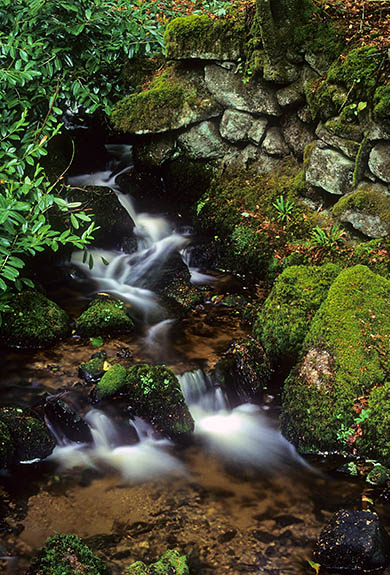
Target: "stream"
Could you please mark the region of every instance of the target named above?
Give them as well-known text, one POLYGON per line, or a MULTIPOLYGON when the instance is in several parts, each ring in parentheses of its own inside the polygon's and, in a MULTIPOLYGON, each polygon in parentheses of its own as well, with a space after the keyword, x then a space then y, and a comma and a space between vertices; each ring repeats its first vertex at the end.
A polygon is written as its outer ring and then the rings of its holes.
MULTIPOLYGON (((165 364, 176 372, 185 400, 196 424, 192 443, 184 446, 156 436, 149 424, 141 419, 119 420, 114 412, 87 405, 78 376, 78 366, 96 351, 91 344, 73 336, 49 350, 7 352, 3 359, 0 380, 0 403, 24 408, 36 404, 41 397, 60 395, 80 411, 92 434, 91 444, 74 443, 48 422, 58 444, 47 461, 27 463, 19 473, 0 476, 1 516, 0 568, 8 575, 24 574, 34 552, 54 533, 76 533, 107 563, 113 575, 120 575, 133 560, 154 561, 169 548, 177 548, 187 554, 193 572, 202 575, 261 573, 280 575, 307 573, 312 547, 327 519, 340 508, 361 508, 362 495, 370 492, 361 481, 334 472, 343 462, 331 456, 309 460, 301 458, 278 430, 279 397, 269 389, 253 404, 244 399, 232 407, 219 382, 209 377, 209 371, 233 342, 248 334, 235 308, 214 305, 211 295, 230 292, 231 280, 222 274, 202 268, 191 260, 192 229, 186 225, 180 229, 164 214, 142 212, 120 183, 132 168, 130 146, 107 146, 113 160, 100 172, 72 176, 67 183, 77 187, 89 185, 110 187, 129 216, 129 227, 136 241, 135 251, 92 249, 94 268, 83 262, 83 253, 73 253, 70 268, 74 301, 67 300, 70 313, 82 308, 94 294, 104 292, 120 299, 130 308, 137 325, 136 334, 111 338, 103 344, 108 357, 120 357, 129 352, 134 360, 165 364), (174 317, 151 287, 173 256, 180 257, 191 273, 191 282, 202 290, 205 301, 185 318, 174 317)), ((390 504, 380 499, 375 504, 386 526, 390 526, 390 504)))

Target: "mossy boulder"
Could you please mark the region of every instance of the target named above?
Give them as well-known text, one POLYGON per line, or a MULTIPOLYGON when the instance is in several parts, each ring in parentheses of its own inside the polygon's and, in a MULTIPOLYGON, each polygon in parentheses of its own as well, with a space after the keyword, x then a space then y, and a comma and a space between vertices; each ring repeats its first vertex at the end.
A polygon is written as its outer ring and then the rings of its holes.
MULTIPOLYGON (((361 424, 362 435, 357 438, 356 443, 358 449, 367 456, 381 462, 390 468, 390 439, 388 431, 390 424, 390 379, 383 384, 373 388, 369 394, 366 410, 368 416, 361 424)), ((389 353, 387 349, 387 358, 389 357, 389 353)))
POLYGON ((108 569, 102 562, 80 538, 75 535, 61 534, 57 534, 47 540, 45 544, 39 551, 28 571, 26 575, 73 575, 80 574, 87 575, 108 575, 108 569))
POLYGON ((189 59, 222 60, 235 61, 244 53, 246 38, 244 17, 228 17, 216 19, 206 15, 181 16, 170 22, 164 36, 164 41, 167 59, 189 59))
POLYGON ((160 560, 148 566, 141 561, 137 561, 128 567, 125 572, 125 575, 189 575, 189 569, 185 555, 181 555, 179 551, 173 550, 168 550, 161 558, 160 560))
POLYGON ((102 400, 110 397, 116 394, 126 383, 127 372, 124 366, 119 364, 115 364, 106 371, 103 375, 100 380, 97 384, 94 392, 97 400, 102 400))
POLYGON ((269 359, 274 364, 283 363, 292 364, 298 358, 305 337, 309 329, 310 324, 315 314, 326 297, 330 286, 340 272, 340 268, 333 264, 326 264, 322 266, 290 266, 276 279, 273 288, 264 305, 258 314, 254 326, 254 335, 262 343, 269 359))
POLYGON ((24 348, 41 348, 49 346, 66 336, 70 331, 70 319, 66 312, 59 307, 56 303, 50 300, 45 295, 35 290, 27 289, 20 292, 16 292, 10 296, 8 302, 13 311, 4 314, 0 337, 0 341, 9 347, 24 348))
POLYGON ((23 411, 22 409, 10 407, 2 407, 0 411, 0 448, 6 459, 2 461, 1 467, 7 468, 10 465, 46 458, 51 454, 55 446, 54 439, 44 423, 40 420, 23 411))
POLYGON ((333 208, 333 215, 338 218, 343 222, 348 222, 358 231, 371 238, 379 238, 387 236, 390 232, 390 196, 378 190, 373 186, 368 184, 361 187, 357 190, 339 200, 333 208))
POLYGON ((172 371, 164 366, 152 366, 145 364, 133 366, 128 372, 126 383, 126 391, 128 395, 130 404, 134 407, 135 414, 149 418, 157 429, 166 435, 174 439, 184 438, 194 430, 194 423, 183 397, 178 380, 172 371))
POLYGON ((184 69, 178 65, 173 65, 154 77, 152 81, 142 90, 123 99, 115 105, 110 118, 113 128, 120 132, 135 134, 150 134, 161 133, 182 128, 194 123, 215 117, 221 114, 220 106, 205 88, 202 75, 195 70, 184 69))
MULTIPOLYGON (((378 423, 388 417, 384 404, 374 399, 381 394, 385 396, 390 375, 390 281, 374 273, 364 266, 359 265, 343 270, 330 287, 327 297, 312 320, 309 331, 304 341, 302 360, 289 376, 283 392, 283 405, 281 423, 283 434, 302 451, 357 449, 358 454, 367 455, 380 448, 370 441, 370 434, 364 430, 373 429, 371 412, 362 414, 366 399, 381 412, 382 419, 376 414, 378 423)), ((388 441, 385 433, 382 445, 388 441)))
POLYGON ((92 355, 90 360, 81 364, 79 368, 78 374, 80 378, 84 379, 86 383, 91 384, 97 383, 103 376, 105 372, 105 367, 107 355, 105 351, 103 350, 92 355))
POLYGON ((133 332, 134 327, 134 322, 129 316, 126 311, 125 305, 122 301, 114 299, 108 296, 101 295, 92 300, 87 309, 79 317, 76 322, 76 332, 83 337, 88 337, 110 335, 133 332))
POLYGON ((384 86, 380 86, 375 90, 374 99, 374 117, 376 121, 381 122, 387 122, 387 125, 390 121, 390 88, 389 84, 384 86))

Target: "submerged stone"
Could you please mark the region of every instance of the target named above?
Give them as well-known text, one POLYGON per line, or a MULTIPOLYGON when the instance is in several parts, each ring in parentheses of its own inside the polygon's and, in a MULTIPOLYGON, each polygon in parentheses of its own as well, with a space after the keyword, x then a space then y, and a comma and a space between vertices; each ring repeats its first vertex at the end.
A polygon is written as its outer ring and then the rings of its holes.
POLYGON ((39 550, 26 575, 75 575, 78 573, 85 575, 108 575, 108 570, 102 562, 80 538, 75 535, 67 534, 57 534, 47 540, 44 546, 39 550))
POLYGON ((160 560, 148 566, 141 561, 135 562, 126 569, 125 575, 189 575, 190 572, 185 555, 181 555, 179 551, 175 550, 168 550, 161 558, 160 560))
POLYGON ((105 295, 100 295, 91 302, 86 310, 79 317, 76 322, 76 332, 83 337, 90 337, 102 335, 109 335, 132 332, 134 328, 134 322, 128 315, 124 304, 121 300, 117 300, 105 295))
POLYGON ((9 407, 4 407, 0 409, 1 437, 0 444, 4 453, 8 458, 3 466, 5 468, 12 464, 18 464, 48 457, 52 452, 55 446, 55 442, 51 434, 44 423, 35 417, 30 416, 21 409, 9 407))
POLYGON ((50 300, 41 293, 31 289, 27 289, 23 291, 12 294, 8 302, 13 311, 4 314, 1 328, 0 341, 10 347, 25 348, 40 348, 50 346, 60 339, 66 336, 70 331, 70 317, 57 304, 50 300))
POLYGON ((314 549, 314 558, 323 568, 331 570, 344 570, 350 572, 362 572, 369 573, 383 570, 390 562, 390 538, 383 526, 377 514, 370 511, 357 511, 341 510, 334 514, 329 522, 322 531, 314 549))

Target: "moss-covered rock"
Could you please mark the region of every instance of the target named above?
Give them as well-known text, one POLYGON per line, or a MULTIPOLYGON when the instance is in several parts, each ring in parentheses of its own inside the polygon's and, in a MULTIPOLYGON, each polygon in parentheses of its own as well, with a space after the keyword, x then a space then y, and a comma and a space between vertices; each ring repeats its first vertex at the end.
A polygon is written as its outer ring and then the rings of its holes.
POLYGON ((357 190, 339 200, 333 208, 333 215, 342 221, 350 223, 354 228, 367 236, 371 238, 379 238, 387 236, 390 232, 390 196, 386 195, 369 184, 361 187, 357 190))
POLYGON ((184 69, 175 64, 154 77, 150 84, 141 91, 125 98, 115 105, 111 115, 111 122, 115 130, 127 133, 140 134, 161 133, 181 128, 197 122, 217 116, 221 113, 220 107, 211 95, 206 91, 201 74, 193 70, 184 69))
POLYGON ((100 380, 97 384, 95 390, 96 399, 101 400, 114 395, 126 384, 127 371, 126 371, 125 367, 119 364, 116 364, 111 367, 105 372, 100 380))
MULTIPOLYGON (((356 439, 356 443, 359 451, 370 457, 382 462, 388 467, 390 466, 390 439, 388 430, 390 425, 390 381, 388 380, 382 385, 373 388, 368 397, 368 401, 366 409, 368 416, 361 424, 362 435, 356 439)), ((388 350, 384 348, 383 352, 388 354, 388 350)))
POLYGON ((77 535, 57 534, 47 540, 45 544, 39 551, 28 571, 28 575, 73 575, 80 574, 87 575, 108 575, 108 571, 106 567, 102 562, 77 535))
POLYGON ((254 326, 254 335, 262 344, 271 362, 276 363, 286 362, 291 365, 297 358, 302 348, 302 344, 314 315, 326 297, 330 286, 340 271, 339 267, 333 264, 326 264, 322 266, 290 266, 276 279, 271 293, 257 316, 254 326))
POLYGON ((63 310, 55 303, 47 298, 40 292, 31 289, 27 289, 20 292, 14 293, 9 299, 8 303, 12 309, 11 313, 4 314, 4 320, 1 328, 0 341, 10 347, 27 348, 40 348, 49 346, 67 335, 70 331, 70 319, 64 310, 63 310))
POLYGON ((84 379, 86 383, 90 384, 97 383, 101 379, 105 372, 105 365, 107 356, 105 351, 103 350, 92 355, 90 360, 84 362, 80 365, 78 374, 80 378, 84 379))
POLYGON ((38 459, 43 459, 49 456, 55 447, 55 441, 44 423, 35 417, 30 416, 21 409, 9 407, 4 407, 0 409, 0 419, 2 435, 1 445, 4 441, 4 450, 8 457, 5 467, 12 463, 13 464, 30 461, 38 459))
POLYGON ((8 425, 4 421, 0 421, 0 469, 6 469, 12 461, 15 452, 15 448, 12 439, 10 430, 8 425))
POLYGON ((125 575, 189 575, 189 568, 187 562, 186 556, 175 550, 168 550, 161 558, 160 560, 148 566, 141 561, 138 561, 129 566, 126 570, 125 575))
POLYGON ((228 17, 216 19, 206 15, 193 15, 176 18, 170 22, 164 36, 166 54, 169 59, 195 59, 218 60, 236 60, 244 53, 246 37, 244 17, 228 17))
POLYGON ((390 121, 390 88, 389 84, 384 86, 380 86, 375 90, 374 99, 374 117, 378 122, 385 121, 387 122, 390 121))
POLYGON ((76 332, 83 337, 90 337, 102 335, 109 335, 132 332, 134 328, 134 322, 127 314, 124 303, 120 300, 116 300, 108 296, 101 295, 92 300, 87 309, 79 317, 76 322, 76 332))
POLYGON ((285 436, 303 451, 358 448, 358 454, 369 454, 376 450, 384 454, 370 439, 364 428, 373 429, 370 425, 371 417, 362 416, 361 400, 368 394, 371 401, 381 413, 383 423, 386 416, 386 409, 382 409, 383 402, 375 402, 375 398, 387 393, 390 370, 390 281, 370 271, 367 267, 358 265, 341 272, 329 289, 327 298, 316 313, 304 342, 304 356, 297 368, 290 375, 283 391, 282 430, 285 436))
POLYGON ((194 423, 183 397, 178 380, 172 371, 164 366, 152 366, 145 364, 139 364, 129 369, 126 381, 126 392, 136 415, 145 416, 151 419, 156 428, 169 437, 176 438, 185 437, 194 430, 194 423))

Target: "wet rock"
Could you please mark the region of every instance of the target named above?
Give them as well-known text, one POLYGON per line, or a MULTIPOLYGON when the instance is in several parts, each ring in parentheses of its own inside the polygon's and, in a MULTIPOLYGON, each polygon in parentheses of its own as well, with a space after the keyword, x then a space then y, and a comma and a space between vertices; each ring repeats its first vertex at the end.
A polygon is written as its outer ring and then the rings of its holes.
POLYGON ((160 560, 148 566, 141 561, 138 561, 129 566, 125 574, 130 575, 146 575, 154 573, 161 573, 161 575, 167 574, 172 575, 189 575, 189 569, 185 555, 181 555, 179 551, 175 550, 168 550, 161 558, 160 560))
POLYGON ((177 280, 181 281, 185 284, 189 284, 190 280, 190 273, 187 267, 179 253, 177 252, 170 255, 169 259, 165 261, 160 269, 156 266, 154 270, 154 277, 149 279, 148 288, 156 292, 161 295, 164 295, 171 284, 177 280))
POLYGON ((88 337, 109 335, 132 332, 134 328, 134 321, 127 315, 124 303, 120 300, 116 300, 108 296, 101 295, 93 299, 86 311, 83 312, 76 321, 76 332, 83 337, 88 337))
POLYGON ((21 409, 8 407, 4 407, 0 409, 0 420, 2 435, 1 443, 4 445, 3 452, 8 458, 4 463, 5 468, 12 464, 17 464, 45 458, 49 456, 55 447, 55 442, 52 436, 43 422, 36 418, 29 415, 21 409))
POLYGON ((104 367, 107 355, 105 351, 101 351, 94 354, 88 362, 85 362, 80 365, 78 373, 79 377, 83 379, 88 384, 92 384, 96 383, 101 379, 105 372, 104 367))
POLYGON ((314 551, 315 560, 319 562, 325 569, 346 570, 353 572, 359 572, 363 571, 367 573, 383 570, 390 562, 390 538, 379 519, 378 514, 368 511, 357 511, 341 510, 334 514, 329 523, 324 527, 316 544, 314 551))
POLYGON ((290 106, 297 105, 304 101, 304 93, 302 80, 299 80, 283 88, 279 89, 276 93, 277 100, 280 106, 284 108, 290 106))
POLYGON ((385 182, 390 183, 390 143, 380 143, 375 146, 371 151, 369 157, 368 164, 371 172, 381 180, 385 182))
POLYGON ((231 403, 234 404, 252 399, 254 395, 263 389, 267 384, 272 373, 269 362, 261 345, 252 338, 237 343, 233 343, 222 359, 218 363, 215 368, 216 378, 221 384, 228 396, 231 403))
POLYGON ((145 142, 134 146, 133 151, 134 162, 136 167, 145 170, 151 169, 152 170, 160 167, 173 156, 175 149, 175 141, 173 137, 167 137, 154 138, 152 142, 145 142))
POLYGON ((370 122, 366 130, 366 136, 369 141, 382 140, 390 140, 390 128, 384 124, 379 124, 374 122, 370 122))
POLYGON ((348 222, 358 231, 371 238, 381 238, 387 236, 390 232, 390 195, 388 195, 381 190, 379 191, 375 185, 366 184, 361 186, 355 191, 340 199, 335 205, 333 209, 333 215, 338 218, 343 222, 348 222))
POLYGON ((83 542, 80 538, 75 535, 70 535, 58 534, 47 540, 44 546, 39 550, 26 575, 43 575, 43 573, 60 573, 66 575, 78 572, 90 575, 108 575, 108 571, 106 567, 102 562, 83 542))
POLYGON ((341 195, 348 193, 352 190, 353 182, 353 175, 355 163, 347 158, 339 152, 328 148, 322 148, 317 144, 310 157, 305 173, 306 182, 311 185, 322 189, 332 194, 341 195))
POLYGON ((248 133, 252 126, 254 118, 248 113, 235 110, 226 110, 220 122, 219 130, 222 137, 233 143, 242 142, 248 140, 248 133))
POLYGON ((238 110, 256 114, 264 114, 278 117, 281 113, 274 91, 266 84, 259 81, 254 84, 244 84, 239 74, 236 74, 217 65, 212 64, 205 67, 205 80, 206 86, 220 104, 227 108, 234 108, 238 110))
POLYGON ((179 136, 178 143, 187 156, 193 160, 197 160, 201 159, 212 160, 219 159, 223 157, 230 151, 230 147, 222 140, 217 127, 212 121, 206 121, 195 126, 179 136))
POLYGON ((263 140, 265 135, 268 122, 268 118, 253 118, 252 126, 248 132, 248 139, 252 142, 257 146, 259 146, 263 140))
POLYGON ((303 158, 305 147, 315 139, 314 133, 305 123, 300 120, 296 114, 283 117, 281 129, 283 137, 286 143, 295 156, 301 159, 303 158))
POLYGON ((74 442, 83 443, 87 443, 92 442, 92 437, 90 429, 86 422, 68 405, 60 399, 53 398, 46 402, 44 408, 45 414, 55 431, 56 435, 70 440, 74 442))
POLYGON ((290 151, 283 138, 280 128, 276 127, 272 127, 267 130, 265 138, 263 142, 263 149, 268 155, 280 157, 287 155, 290 151))
POLYGON ((8 302, 12 310, 4 315, 3 323, 1 327, 0 342, 9 347, 16 348, 40 348, 50 346, 70 333, 70 317, 56 303, 48 299, 41 293, 35 290, 27 289, 20 292, 17 292, 9 296, 8 302))

